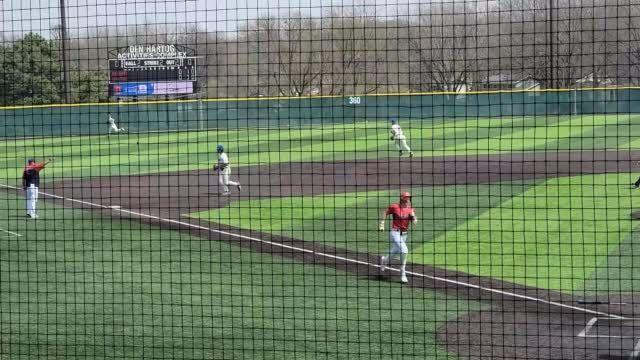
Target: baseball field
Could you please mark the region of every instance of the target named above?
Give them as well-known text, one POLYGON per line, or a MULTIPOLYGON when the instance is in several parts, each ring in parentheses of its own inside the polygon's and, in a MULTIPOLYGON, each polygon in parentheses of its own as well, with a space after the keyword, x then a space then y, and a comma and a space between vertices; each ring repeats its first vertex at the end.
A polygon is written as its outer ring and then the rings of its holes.
POLYGON ((637 345, 632 337, 592 335, 596 328, 609 331, 640 310, 634 302, 634 289, 640 288, 640 270, 632 260, 640 253, 638 224, 630 214, 640 208, 640 200, 631 185, 640 173, 640 115, 557 116, 401 120, 401 124, 415 155, 399 157, 389 138, 389 122, 383 118, 313 127, 186 131, 0 140, 0 175, 2 190, 0 218, 0 359, 29 358, 35 354, 50 358, 118 357, 215 358, 449 358, 486 356, 498 358, 597 358, 601 355, 628 357, 637 345), (397 271, 379 272, 378 256, 389 251, 388 233, 376 231, 381 211, 397 199, 400 191, 410 191, 419 221, 410 232, 409 284, 399 284, 397 271), (56 161, 43 171, 38 220, 26 220, 20 181, 24 159, 54 157, 56 161), (224 144, 231 162, 232 176, 242 182, 243 190, 222 198, 214 170, 216 144, 224 144))

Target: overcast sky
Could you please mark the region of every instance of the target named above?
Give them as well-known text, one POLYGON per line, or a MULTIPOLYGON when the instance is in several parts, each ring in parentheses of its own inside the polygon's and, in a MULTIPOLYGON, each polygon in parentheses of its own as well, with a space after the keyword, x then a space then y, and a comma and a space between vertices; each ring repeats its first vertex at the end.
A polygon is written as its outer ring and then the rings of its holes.
MULTIPOLYGON (((351 6, 355 3, 358 8, 364 8, 380 17, 393 17, 399 14, 409 14, 409 8, 418 6, 423 0, 146 0, 66 0, 68 25, 73 34, 91 27, 113 27, 149 23, 181 25, 196 22, 209 30, 226 31, 234 31, 242 22, 267 14, 277 15, 285 17, 290 13, 300 12, 319 16, 333 6, 351 6)), ((4 35, 17 34, 33 31, 48 36, 50 28, 59 23, 59 0, 0 0, 0 21, 4 35)))

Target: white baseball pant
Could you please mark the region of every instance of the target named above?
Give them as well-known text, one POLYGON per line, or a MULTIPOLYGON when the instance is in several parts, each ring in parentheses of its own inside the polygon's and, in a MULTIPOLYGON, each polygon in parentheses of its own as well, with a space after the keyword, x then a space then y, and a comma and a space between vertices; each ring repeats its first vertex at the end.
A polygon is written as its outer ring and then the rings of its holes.
POLYGON ((39 188, 34 186, 33 184, 26 188, 26 208, 27 214, 31 215, 32 216, 36 215, 36 208, 38 197, 38 192, 39 188))
POLYGON ((219 172, 219 182, 222 187, 224 192, 227 193, 229 192, 229 188, 228 185, 237 186, 240 184, 238 182, 230 181, 230 175, 231 173, 229 165, 225 169, 219 172))
POLYGON ((117 133, 124 132, 124 129, 122 128, 118 128, 115 124, 111 124, 109 130, 109 134, 111 134, 113 132, 117 133))
POLYGON ((396 138, 394 141, 396 146, 399 151, 406 151, 410 152, 411 150, 407 143, 406 139, 403 137, 399 139, 396 138))
POLYGON ((397 255, 408 254, 408 248, 406 244, 408 236, 408 232, 402 232, 398 230, 392 229, 389 234, 389 239, 391 243, 391 248, 389 253, 390 257, 397 255))
POLYGON ((384 266, 390 263, 395 256, 399 255, 401 262, 401 266, 400 268, 402 276, 404 276, 406 263, 406 259, 408 254, 408 247, 406 244, 408 237, 408 232, 402 232, 398 230, 392 229, 389 234, 389 238, 391 245, 388 256, 382 256, 382 265, 384 266))

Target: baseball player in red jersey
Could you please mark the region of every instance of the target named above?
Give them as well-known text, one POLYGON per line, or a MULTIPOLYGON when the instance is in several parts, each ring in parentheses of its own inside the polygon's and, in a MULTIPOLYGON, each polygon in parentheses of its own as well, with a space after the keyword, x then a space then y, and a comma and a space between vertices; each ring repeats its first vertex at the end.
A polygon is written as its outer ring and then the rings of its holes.
POLYGON ((36 212, 36 208, 38 197, 38 192, 40 180, 39 176, 39 172, 43 170, 47 164, 54 160, 50 159, 42 163, 38 163, 33 159, 29 159, 24 169, 22 179, 22 186, 26 193, 26 205, 27 217, 34 219, 39 218, 36 212))
POLYGON ((392 221, 389 239, 391 243, 391 247, 388 256, 381 256, 380 261, 380 268, 383 273, 386 269, 386 266, 394 256, 399 255, 401 262, 401 283, 408 283, 405 271, 406 261, 408 253, 408 248, 406 244, 407 240, 410 223, 417 224, 417 218, 415 214, 415 210, 411 207, 411 195, 407 192, 402 192, 400 198, 400 202, 390 205, 382 214, 382 219, 379 225, 379 230, 384 231, 387 216, 392 215, 392 221))

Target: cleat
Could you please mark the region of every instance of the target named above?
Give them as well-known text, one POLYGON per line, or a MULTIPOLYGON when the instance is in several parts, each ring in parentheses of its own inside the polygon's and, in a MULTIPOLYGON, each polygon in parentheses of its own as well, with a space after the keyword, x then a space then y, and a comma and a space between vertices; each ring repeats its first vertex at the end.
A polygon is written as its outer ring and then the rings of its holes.
POLYGON ((222 196, 229 196, 231 193, 228 191, 221 193, 222 196))
POLYGON ((409 154, 409 157, 413 157, 414 155, 413 151, 412 153, 411 151, 409 154))
POLYGON ((33 219, 36 219, 40 217, 36 214, 35 214, 31 215, 32 220, 33 219))
POLYGON ((386 257, 384 256, 380 256, 379 261, 380 270, 381 272, 385 272, 387 267, 386 266, 386 257))
POLYGON ((403 155, 403 151, 399 151, 399 156, 402 156, 403 155))
POLYGON ((403 272, 401 275, 401 283, 408 283, 408 280, 405 273, 403 272))

